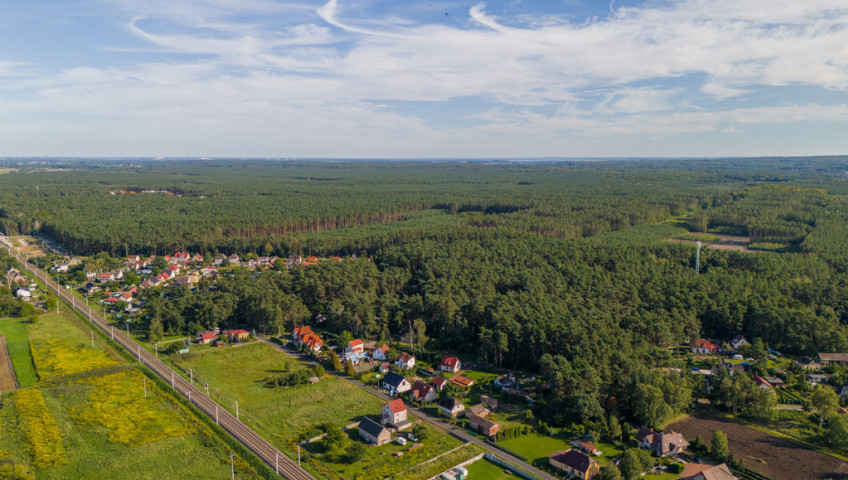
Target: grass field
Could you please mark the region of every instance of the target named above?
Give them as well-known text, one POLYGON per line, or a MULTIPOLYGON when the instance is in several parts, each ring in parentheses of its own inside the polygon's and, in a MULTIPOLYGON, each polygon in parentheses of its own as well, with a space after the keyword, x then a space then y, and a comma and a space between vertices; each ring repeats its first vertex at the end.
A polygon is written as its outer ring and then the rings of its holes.
POLYGON ((502 467, 495 464, 484 459, 481 459, 467 467, 468 471, 468 479, 471 480, 483 479, 488 480, 512 480, 517 478, 502 467))
MULTIPOLYGON (((124 363, 98 336, 92 349, 90 333, 79 329, 80 322, 70 313, 45 315, 35 324, 22 324, 31 341, 42 353, 40 364, 49 371, 48 380, 5 396, 0 411, 0 463, 18 464, 30 469, 37 478, 62 479, 100 479, 201 478, 230 479, 229 449, 217 436, 169 393, 158 388, 134 366, 124 363)), ((237 478, 256 479, 261 477, 245 460, 237 456, 234 461, 237 478)))
MULTIPOLYGON (((195 382, 201 385, 209 384, 211 395, 226 406, 234 406, 238 400, 240 418, 283 451, 294 452, 296 441, 300 434, 323 423, 345 426, 358 421, 365 415, 379 415, 384 402, 360 388, 338 377, 326 375, 318 384, 269 388, 264 381, 266 377, 305 368, 304 364, 267 344, 258 343, 240 347, 212 349, 195 353, 172 357, 173 362, 186 371, 192 369, 195 382)), ((377 447, 367 447, 365 458, 352 464, 321 458, 321 449, 316 445, 306 445, 305 452, 311 452, 315 467, 336 474, 343 478, 374 479, 388 477, 460 445, 459 441, 443 433, 431 430, 423 448, 407 452, 410 445, 403 447, 394 443, 377 447), (393 453, 405 451, 404 456, 394 457, 393 453)), ((350 441, 361 441, 356 428, 349 430, 350 441)))
POLYGON ((535 433, 526 434, 511 439, 500 442, 498 444, 509 450, 519 454, 527 458, 530 462, 541 459, 547 461, 548 456, 552 453, 559 450, 566 450, 572 447, 567 440, 558 436, 552 437, 535 433))
POLYGON ((25 324, 23 319, 0 319, 0 335, 6 336, 6 344, 11 360, 20 388, 24 388, 35 384, 38 380, 31 355, 28 337, 25 324))

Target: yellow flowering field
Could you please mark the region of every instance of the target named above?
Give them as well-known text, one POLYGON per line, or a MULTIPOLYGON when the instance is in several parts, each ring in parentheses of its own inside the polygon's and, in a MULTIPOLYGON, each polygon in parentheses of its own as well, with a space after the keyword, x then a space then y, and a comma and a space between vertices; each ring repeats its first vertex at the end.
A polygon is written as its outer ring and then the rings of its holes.
POLYGON ((31 349, 34 363, 41 378, 47 380, 117 364, 118 362, 103 350, 90 348, 90 345, 81 344, 74 346, 55 338, 44 341, 31 341, 31 349))
POLYGON ((110 442, 137 445, 152 442, 171 437, 180 437, 191 434, 195 431, 190 422, 177 412, 174 406, 167 402, 152 382, 147 382, 147 398, 143 393, 143 374, 136 370, 128 370, 117 373, 85 379, 79 382, 96 387, 89 391, 87 400, 84 404, 70 408, 70 412, 74 420, 81 425, 100 425, 109 430, 108 438, 110 442))
POLYGON ((25 432, 29 446, 33 465, 39 468, 50 467, 66 463, 65 458, 66 453, 62 443, 62 436, 56 421, 48 409, 41 391, 37 389, 27 389, 18 391, 14 398, 15 404, 18 414, 18 420, 20 429, 25 432))

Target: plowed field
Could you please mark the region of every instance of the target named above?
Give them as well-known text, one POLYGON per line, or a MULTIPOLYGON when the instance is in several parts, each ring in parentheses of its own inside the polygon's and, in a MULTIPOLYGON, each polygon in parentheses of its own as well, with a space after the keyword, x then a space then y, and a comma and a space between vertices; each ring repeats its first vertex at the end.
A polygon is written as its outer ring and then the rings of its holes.
POLYGON ((848 480, 848 462, 811 450, 784 439, 767 434, 753 428, 742 425, 707 414, 696 414, 671 424, 666 428, 682 433, 690 441, 698 435, 703 443, 710 445, 713 432, 719 430, 727 434, 730 452, 744 461, 745 466, 774 480, 848 480))
POLYGON ((12 365, 11 360, 6 347, 5 337, 0 335, 0 392, 7 392, 18 388, 16 377, 12 365))

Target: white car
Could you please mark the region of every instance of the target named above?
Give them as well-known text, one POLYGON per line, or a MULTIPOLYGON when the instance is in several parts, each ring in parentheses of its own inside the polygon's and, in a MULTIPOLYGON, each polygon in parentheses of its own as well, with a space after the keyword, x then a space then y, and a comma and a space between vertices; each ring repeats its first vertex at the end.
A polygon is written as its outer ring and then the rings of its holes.
POLYGON ((406 439, 402 437, 398 437, 396 440, 397 443, 401 445, 406 445, 407 441, 406 439))
POLYGON ((417 436, 412 433, 409 433, 408 436, 409 440, 414 441, 412 442, 417 442, 418 440, 417 436))

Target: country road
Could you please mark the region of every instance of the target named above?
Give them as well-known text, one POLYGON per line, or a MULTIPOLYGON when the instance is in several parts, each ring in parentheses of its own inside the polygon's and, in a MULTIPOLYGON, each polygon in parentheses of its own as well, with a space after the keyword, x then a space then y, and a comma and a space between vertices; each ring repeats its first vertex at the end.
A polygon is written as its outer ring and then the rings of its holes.
MULTIPOLYGON (((508 461, 543 480, 557 480, 555 477, 514 456, 487 443, 469 434, 464 430, 453 426, 437 418, 432 416, 412 404, 406 406, 410 411, 410 415, 426 422, 431 426, 465 441, 474 443, 486 450, 491 454, 508 461)), ((386 401, 394 400, 394 398, 360 382, 339 374, 337 376, 350 382, 376 396, 386 401)), ((263 337, 257 337, 262 341, 301 361, 313 364, 318 364, 314 360, 306 359, 282 346, 263 337)))
POLYGON ((119 329, 115 329, 93 309, 77 299, 42 271, 27 262, 25 258, 9 247, 10 254, 49 289, 54 290, 60 298, 64 300, 133 355, 181 394, 240 442, 264 461, 282 477, 291 480, 318 480, 283 453, 278 450, 224 408, 204 394, 204 392, 179 375, 119 329))

